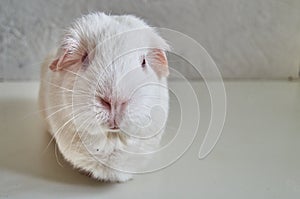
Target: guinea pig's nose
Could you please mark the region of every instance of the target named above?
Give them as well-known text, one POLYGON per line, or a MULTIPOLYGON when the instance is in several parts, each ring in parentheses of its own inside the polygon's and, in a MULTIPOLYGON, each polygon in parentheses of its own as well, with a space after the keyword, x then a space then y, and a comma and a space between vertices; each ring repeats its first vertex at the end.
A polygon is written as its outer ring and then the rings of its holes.
POLYGON ((108 127, 111 129, 118 129, 126 108, 127 106, 127 101, 123 101, 121 102, 117 102, 112 105, 111 105, 109 121, 108 122, 108 127))
POLYGON ((118 126, 114 117, 110 117, 108 123, 108 127, 111 129, 118 129, 118 126))

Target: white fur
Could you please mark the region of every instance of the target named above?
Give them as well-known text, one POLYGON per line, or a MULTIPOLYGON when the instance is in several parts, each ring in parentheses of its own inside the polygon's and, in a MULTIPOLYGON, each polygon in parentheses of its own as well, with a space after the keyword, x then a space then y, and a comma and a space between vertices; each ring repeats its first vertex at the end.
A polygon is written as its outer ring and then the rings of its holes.
POLYGON ((61 48, 47 58, 42 67, 40 93, 40 107, 48 125, 48 130, 54 137, 61 153, 74 167, 87 172, 94 178, 106 181, 117 181, 121 182, 129 180, 131 176, 130 171, 134 171, 141 167, 149 159, 146 154, 142 161, 136 162, 134 153, 145 153, 150 152, 158 147, 167 117, 168 109, 168 94, 166 76, 160 77, 147 61, 145 69, 141 67, 142 58, 147 60, 147 55, 152 48, 167 50, 168 46, 160 36, 142 20, 130 15, 120 16, 109 16, 102 13, 93 13, 76 20, 67 30, 62 42, 61 48), (70 54, 80 51, 89 51, 90 64, 83 69, 81 62, 74 64, 60 71, 51 71, 48 66, 61 55, 63 49, 68 49, 70 54), (109 112, 96 100, 95 96, 109 97, 116 105, 109 112), (110 131, 106 125, 113 113, 121 130, 117 132, 110 131), (157 106, 161 106, 155 117, 151 116, 151 110, 157 106), (123 101, 128 102, 121 114, 120 108, 123 101))

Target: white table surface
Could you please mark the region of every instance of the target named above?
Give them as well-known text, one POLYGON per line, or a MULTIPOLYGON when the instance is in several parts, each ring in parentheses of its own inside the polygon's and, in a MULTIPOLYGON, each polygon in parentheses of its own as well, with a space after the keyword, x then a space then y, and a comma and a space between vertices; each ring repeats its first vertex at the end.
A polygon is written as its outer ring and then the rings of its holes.
MULTIPOLYGON (((190 149, 176 162, 170 166, 157 172, 135 176, 133 180, 126 183, 112 184, 98 182, 76 172, 62 159, 61 155, 55 156, 55 148, 53 142, 47 150, 44 150, 51 138, 45 131, 37 109, 37 99, 38 83, 0 83, 0 198, 123 198, 203 198, 207 199, 218 198, 238 199, 245 198, 281 199, 300 198, 300 82, 276 81, 233 81, 225 82, 227 97, 227 115, 225 125, 220 139, 213 151, 208 157, 202 160, 198 159, 198 155, 200 144, 203 139, 202 130, 206 128, 209 109, 207 105, 208 101, 203 82, 194 82, 193 84, 197 91, 203 117, 200 122, 199 134, 190 149)), ((180 88, 183 83, 173 82, 171 86, 180 88)), ((176 116, 176 111, 173 111, 172 116, 176 116)))

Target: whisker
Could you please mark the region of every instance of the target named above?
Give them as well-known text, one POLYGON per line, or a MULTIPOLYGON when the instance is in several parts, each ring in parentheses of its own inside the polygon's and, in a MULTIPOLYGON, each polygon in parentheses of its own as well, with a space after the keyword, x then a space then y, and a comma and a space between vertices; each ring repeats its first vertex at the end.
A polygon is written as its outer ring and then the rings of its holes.
POLYGON ((88 132, 87 134, 86 129, 92 124, 94 124, 94 127, 96 125, 95 121, 91 120, 90 122, 85 125, 85 127, 82 132, 83 134, 84 135, 79 135, 80 143, 78 143, 74 146, 76 146, 76 152, 78 152, 78 148, 82 145, 84 144, 85 140, 85 138, 83 141, 82 137, 83 139, 83 136, 87 136, 88 132))
POLYGON ((55 94, 59 95, 66 94, 74 95, 78 95, 83 94, 90 95, 92 94, 88 91, 84 90, 72 90, 72 92, 68 92, 70 91, 66 92, 65 90, 58 90, 60 91, 51 92, 47 92, 47 94, 55 95, 55 94))
POLYGON ((63 69, 63 70, 71 73, 77 76, 82 78, 90 83, 93 83, 91 81, 85 78, 77 73, 74 72, 66 69, 63 69))
POLYGON ((65 90, 69 92, 73 92, 73 90, 66 88, 63 87, 55 84, 51 82, 45 80, 41 80, 55 87, 65 90))
POLYGON ((67 104, 61 104, 52 106, 47 108, 41 109, 37 111, 32 112, 25 115, 21 118, 21 120, 25 120, 32 116, 36 114, 39 114, 44 111, 50 110, 61 107, 65 107, 68 106, 68 107, 72 106, 77 107, 79 105, 91 105, 87 107, 89 107, 94 105, 95 104, 85 103, 77 103, 75 104, 69 103, 67 104))
MULTIPOLYGON (((64 123, 61 127, 57 129, 57 131, 53 134, 51 139, 44 150, 45 151, 48 149, 51 143, 62 129, 73 120, 83 114, 85 112, 81 112, 81 115, 80 113, 76 116, 74 116, 64 123)), ((74 114, 73 112, 69 114, 65 117, 68 117, 73 114, 74 114)))
MULTIPOLYGON (((88 136, 88 133, 86 131, 87 128, 93 124, 93 127, 97 124, 93 121, 91 122, 87 125, 86 126, 83 132, 83 134, 84 135, 80 136, 81 143, 79 144, 81 145, 85 143, 88 136)), ((105 133, 101 131, 100 130, 102 129, 99 129, 100 134, 101 133, 105 133)))
MULTIPOLYGON (((23 116, 22 120, 24 120, 31 116, 47 110, 55 109, 55 108, 67 105, 69 104, 62 104, 64 105, 57 105, 50 107, 38 110, 39 111, 36 111, 29 113, 24 116, 23 116)), ((72 103, 68 103, 70 104, 72 103)))
POLYGON ((85 90, 75 90, 69 89, 53 83, 45 80, 41 80, 44 81, 46 83, 48 83, 50 85, 63 90, 62 92, 63 94, 63 91, 72 92, 70 93, 76 94, 82 92, 80 93, 89 94, 91 93, 85 90))
POLYGON ((57 153, 57 143, 55 143, 55 152, 56 162, 57 162, 59 166, 63 167, 64 166, 60 163, 57 153))
MULTIPOLYGON (((79 146, 83 145, 84 144, 85 144, 87 136, 88 136, 88 133, 86 131, 87 128, 91 126, 95 127, 93 126, 97 125, 93 122, 91 122, 87 124, 83 132, 83 135, 80 136, 80 141, 82 141, 78 144, 81 144, 79 146)), ((76 151, 78 149, 77 147, 76 151)), ((77 146, 78 148, 78 145, 77 146)))
MULTIPOLYGON (((88 117, 78 128, 72 137, 70 144, 68 147, 69 148, 70 148, 73 142, 79 131, 79 130, 82 126, 86 124, 86 122, 88 122, 91 118, 88 117)), ((89 122, 92 123, 92 122, 93 121, 89 122)))
MULTIPOLYGON (((74 107, 74 104, 72 104, 61 108, 53 113, 47 116, 46 119, 49 119, 50 118, 57 113, 71 107, 74 107)), ((85 107, 90 107, 88 106, 79 106, 79 107, 83 108, 81 107, 87 108, 85 107)), ((86 103, 81 103, 84 104, 88 104, 86 103)))

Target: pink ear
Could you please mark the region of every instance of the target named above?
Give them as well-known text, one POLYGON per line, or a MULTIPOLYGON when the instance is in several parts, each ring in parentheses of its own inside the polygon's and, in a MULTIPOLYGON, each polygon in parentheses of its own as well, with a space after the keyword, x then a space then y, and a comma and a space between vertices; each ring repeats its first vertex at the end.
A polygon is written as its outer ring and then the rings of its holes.
POLYGON ((63 70, 63 69, 73 65, 81 62, 82 56, 81 56, 76 53, 71 53, 67 50, 63 50, 63 52, 62 53, 58 53, 60 54, 57 59, 56 59, 50 64, 49 68, 53 71, 59 71, 63 70))
POLYGON ((169 74, 168 63, 166 55, 164 51, 159 49, 153 49, 148 53, 147 58, 149 61, 150 65, 160 78, 161 77, 167 77, 169 74))

